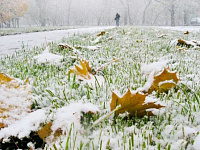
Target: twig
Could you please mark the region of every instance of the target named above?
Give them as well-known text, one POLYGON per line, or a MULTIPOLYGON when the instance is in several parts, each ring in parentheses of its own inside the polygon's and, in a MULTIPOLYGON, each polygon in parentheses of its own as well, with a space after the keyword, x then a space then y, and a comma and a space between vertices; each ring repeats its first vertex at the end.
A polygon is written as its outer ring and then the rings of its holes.
POLYGON ((13 139, 12 137, 11 139, 14 143, 17 148, 17 149, 21 149, 19 147, 13 139))
POLYGON ((94 75, 99 71, 105 67, 111 64, 112 63, 113 63, 122 59, 122 58, 118 59, 114 59, 104 64, 96 70, 94 71, 96 72, 92 73, 94 75))
POLYGON ((118 105, 116 108, 109 113, 101 117, 93 123, 93 124, 90 129, 91 129, 101 122, 109 117, 114 113, 121 108, 121 105, 118 105))

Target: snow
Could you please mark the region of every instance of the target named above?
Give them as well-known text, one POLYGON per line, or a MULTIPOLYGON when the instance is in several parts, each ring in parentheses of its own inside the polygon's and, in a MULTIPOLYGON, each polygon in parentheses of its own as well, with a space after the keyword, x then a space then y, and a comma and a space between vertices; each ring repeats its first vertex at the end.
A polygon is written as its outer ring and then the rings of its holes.
POLYGON ((97 50, 102 47, 100 46, 86 46, 87 49, 92 50, 97 50))
MULTIPOLYGON (((199 134, 200 128, 199 105, 193 93, 197 91, 200 84, 199 76, 200 68, 199 61, 200 53, 191 49, 179 52, 173 47, 168 51, 157 44, 155 51, 151 50, 146 50, 144 46, 142 48, 142 42, 135 46, 131 45, 134 38, 111 32, 112 36, 115 41, 108 44, 102 43, 97 44, 103 47, 96 51, 87 51, 88 53, 79 56, 80 58, 89 57, 93 61, 93 65, 98 67, 99 63, 106 62, 114 56, 119 56, 125 59, 111 67, 106 67, 104 76, 92 76, 91 80, 84 80, 81 85, 76 80, 77 88, 71 88, 72 80, 68 80, 64 69, 63 74, 59 74, 59 83, 57 83, 55 77, 50 78, 48 82, 48 89, 55 93, 55 96, 51 97, 45 93, 45 88, 41 95, 31 95, 26 91, 19 91, 16 89, 7 89, 1 84, 0 99, 7 105, 16 105, 22 109, 30 104, 25 102, 27 98, 35 98, 36 101, 38 97, 43 101, 49 98, 51 102, 63 102, 62 107, 55 107, 60 104, 50 104, 48 109, 41 109, 31 112, 26 112, 18 117, 14 116, 16 120, 8 122, 9 126, 1 129, 0 138, 4 138, 5 142, 9 136, 15 136, 22 138, 29 135, 30 131, 36 131, 41 129, 41 125, 52 121, 52 129, 55 133, 58 129, 62 129, 63 133, 55 142, 48 141, 44 148, 48 149, 53 148, 54 144, 59 149, 65 146, 69 134, 67 134, 73 125, 73 129, 69 139, 70 146, 75 143, 74 149, 78 149, 82 142, 87 150, 86 144, 94 144, 95 149, 99 149, 99 146, 102 142, 102 150, 109 146, 112 149, 116 149, 129 148, 129 144, 133 142, 132 149, 141 149, 145 143, 146 148, 150 150, 157 149, 160 143, 161 149, 165 149, 171 147, 171 149, 199 149, 200 145, 200 138, 199 134), (146 120, 137 118, 136 122, 129 126, 124 122, 123 126, 120 126, 121 119, 113 123, 113 118, 102 119, 101 117, 109 113, 109 102, 112 90, 122 93, 131 87, 135 90, 134 92, 143 91, 148 91, 153 82, 154 76, 168 66, 180 73, 180 86, 177 91, 171 90, 160 95, 154 92, 146 97, 145 103, 156 102, 156 104, 165 103, 166 107, 160 110, 154 109, 149 109, 146 111, 151 111, 158 116, 151 117, 146 120), (100 118, 102 122, 98 123, 92 131, 85 130, 80 122, 82 116, 82 112, 100 112, 100 118), (187 91, 187 95, 183 92, 184 88, 179 89, 184 82, 192 92, 187 91), (84 84, 89 84, 97 88, 90 89, 84 84), (104 86, 99 87, 97 86, 95 77, 96 77, 99 83, 104 86), (103 53, 105 47, 110 50, 105 53, 103 53), (65 92, 67 99, 65 102, 63 94, 65 92), (126 59, 126 54, 131 55, 131 57, 126 59), (142 64, 142 62, 154 62, 147 64, 142 64), (99 58, 96 55, 101 54, 99 58), (141 66, 141 70, 137 68, 141 66), (138 89, 141 85, 145 85, 138 89), (90 95, 87 97, 88 92, 90 95)), ((136 29, 133 35, 143 33, 148 33, 148 30, 136 29)), ((144 39, 145 43, 150 44, 154 39, 150 37, 149 39, 144 39)), ((165 83, 174 83, 170 80, 159 83, 160 86, 165 83)), ((98 46, 93 43, 94 45, 89 48, 94 49, 98 46)), ((173 39, 169 30, 169 39, 173 39)), ((46 50, 42 53, 46 54, 50 52, 46 50)), ((40 84, 46 84, 43 80, 40 84)), ((199 99, 199 93, 197 93, 197 99, 199 99)), ((124 114, 120 116, 123 117, 128 114, 124 114)), ((28 144, 33 147, 33 143, 28 144)), ((11 114, 16 115, 14 111, 11 114)), ((48 62, 53 62, 53 59, 48 62)), ((185 28, 181 30, 185 31, 185 28)), ((101 40, 105 40, 103 37, 101 40)))
POLYGON ((159 100, 148 96, 145 98, 145 103, 142 105, 149 103, 154 103, 158 101, 159 100))
POLYGON ((11 81, 10 83, 0 85, 0 105, 1 103, 0 112, 0 122, 8 126, 14 123, 15 121, 20 119, 27 115, 30 111, 30 108, 32 104, 32 96, 30 93, 32 87, 30 86, 32 85, 20 85, 17 81, 17 89, 16 87, 16 79, 15 82, 11 81), (14 82, 15 84, 13 84, 14 82), (4 118, 5 117, 7 118, 4 118))
POLYGON ((171 61, 167 60, 163 60, 161 61, 155 62, 148 64, 142 64, 141 67, 141 72, 145 74, 146 75, 148 75, 153 71, 156 73, 161 71, 162 69, 167 67, 167 64, 171 61))
POLYGON ((199 150, 200 146, 200 135, 198 135, 195 139, 193 146, 194 150, 199 150))
POLYGON ((79 76, 77 77, 78 81, 79 79, 83 81, 84 84, 88 84, 90 87, 94 88, 99 86, 103 86, 105 82, 105 80, 103 76, 101 76, 89 74, 91 78, 87 80, 79 76))
POLYGON ((171 84, 175 84, 177 83, 173 81, 175 80, 164 80, 166 81, 159 82, 158 86, 162 86, 164 84, 168 84, 166 83, 171 84))
POLYGON ((144 86, 137 89, 137 91, 144 91, 148 92, 148 91, 153 83, 154 79, 154 75, 155 73, 153 70, 149 75, 148 79, 147 80, 147 81, 144 86))
POLYGON ((85 104, 83 103, 71 103, 70 105, 63 107, 59 109, 58 109, 54 115, 54 119, 53 124, 51 128, 54 132, 58 129, 62 129, 64 131, 68 131, 66 130, 70 127, 72 123, 76 124, 76 128, 81 129, 80 118, 82 114, 81 114, 82 112, 86 113, 90 112, 93 113, 97 113, 99 110, 100 109, 96 106, 90 103, 85 104), (66 129, 64 128, 68 128, 66 129))
POLYGON ((22 119, 15 122, 9 126, 5 128, 1 129, 0 135, 0 139, 2 139, 3 137, 4 142, 9 140, 9 137, 12 136, 18 137, 21 138, 25 137, 29 137, 30 132, 33 131, 37 131, 40 127, 41 123, 44 123, 46 118, 46 111, 43 109, 39 109, 41 110, 36 110, 36 111, 31 113, 24 117, 22 119))
POLYGON ((160 28, 170 30, 179 31, 183 31, 196 32, 200 32, 200 30, 198 26, 178 26, 174 27, 157 27, 160 28))
POLYGON ((63 60, 63 56, 58 55, 50 53, 49 51, 49 47, 46 47, 46 48, 43 52, 42 54, 35 56, 32 58, 34 59, 39 63, 41 64, 42 63, 58 64, 63 60))
POLYGON ((74 35, 78 35, 86 33, 93 33, 107 29, 115 28, 112 26, 102 26, 100 27, 95 27, 81 28, 75 29, 61 30, 42 32, 28 33, 16 35, 4 36, 0 36, 0 44, 1 48, 0 51, 0 55, 1 57, 12 53, 21 49, 23 45, 25 49, 31 49, 36 46, 40 46, 44 44, 44 43, 53 42, 57 42, 61 40, 63 38, 67 38, 74 35))

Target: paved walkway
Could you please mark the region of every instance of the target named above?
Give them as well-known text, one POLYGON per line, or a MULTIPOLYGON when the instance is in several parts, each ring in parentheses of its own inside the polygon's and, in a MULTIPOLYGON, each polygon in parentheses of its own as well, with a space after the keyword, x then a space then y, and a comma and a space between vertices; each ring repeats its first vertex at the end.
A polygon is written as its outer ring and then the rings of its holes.
POLYGON ((107 29, 114 28, 112 27, 89 27, 87 28, 80 28, 76 29, 60 30, 52 31, 40 32, 28 33, 16 35, 2 36, 0 38, 0 57, 10 54, 11 54, 16 51, 21 49, 23 44, 24 45, 26 49, 27 48, 31 49, 32 48, 35 46, 40 46, 45 43, 54 41, 54 42, 59 41, 63 38, 65 37, 66 38, 74 35, 74 34, 93 33, 101 31, 107 29))

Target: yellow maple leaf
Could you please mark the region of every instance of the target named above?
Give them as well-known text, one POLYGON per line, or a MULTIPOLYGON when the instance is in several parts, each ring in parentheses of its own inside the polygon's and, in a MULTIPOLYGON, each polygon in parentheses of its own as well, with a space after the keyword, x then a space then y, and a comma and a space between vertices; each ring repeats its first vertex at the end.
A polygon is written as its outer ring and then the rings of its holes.
POLYGON ((12 78, 2 73, 0 73, 0 84, 4 84, 9 82, 13 80, 12 78))
POLYGON ((91 77, 90 78, 91 67, 89 66, 89 62, 88 62, 85 60, 80 60, 80 62, 81 66, 79 66, 75 65, 75 68, 72 69, 71 67, 69 71, 71 73, 75 73, 76 71, 76 75, 83 77, 85 79, 90 79, 91 77))
MULTIPOLYGON (((159 104, 155 104, 155 102, 144 103, 147 95, 145 94, 138 93, 132 94, 129 88, 128 91, 123 95, 125 96, 120 97, 113 92, 112 95, 112 99, 110 105, 111 111, 115 109, 117 107, 115 106, 121 105, 121 109, 120 107, 116 112, 116 115, 122 114, 123 113, 128 112, 130 116, 135 116, 142 117, 146 114, 146 109, 154 108, 158 109, 165 106, 163 106, 159 104)), ((149 116, 152 116, 153 114, 150 110, 148 113, 149 116)))
POLYGON ((159 93, 161 92, 165 92, 172 88, 176 86, 176 83, 180 80, 177 77, 176 72, 169 72, 168 69, 164 69, 159 75, 154 76, 154 80, 151 86, 148 91, 148 93, 152 93, 152 91, 158 91, 159 93))
POLYGON ((2 73, 0 73, 0 85, 3 84, 7 84, 5 85, 9 88, 17 88, 15 89, 19 88, 20 84, 16 81, 18 80, 15 80, 15 79, 8 76, 2 73))

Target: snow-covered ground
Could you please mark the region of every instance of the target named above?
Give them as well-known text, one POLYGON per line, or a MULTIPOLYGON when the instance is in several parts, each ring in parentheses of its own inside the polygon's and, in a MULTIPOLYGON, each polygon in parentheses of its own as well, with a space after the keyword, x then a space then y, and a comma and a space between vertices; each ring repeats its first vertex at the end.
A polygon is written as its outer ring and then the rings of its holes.
POLYGON ((159 28, 174 30, 177 31, 183 31, 196 32, 200 32, 200 26, 181 26, 169 27, 163 26, 159 28))
MULTIPOLYGON (((29 136, 31 131, 39 133, 42 129, 46 128, 50 130, 47 134, 45 149, 55 148, 60 149, 67 147, 69 149, 109 149, 117 150, 126 149, 145 149, 154 150, 158 149, 162 150, 166 149, 177 150, 181 149, 194 150, 198 150, 200 143, 200 137, 199 133, 200 129, 200 101, 199 79, 200 67, 200 48, 199 43, 200 35, 197 27, 188 27, 186 28, 176 27, 147 27, 121 27, 106 31, 105 35, 99 37, 95 34, 86 35, 82 36, 76 35, 64 41, 70 45, 82 47, 76 55, 73 50, 61 50, 56 43, 48 45, 45 50, 41 49, 27 51, 8 57, 3 58, 0 62, 0 68, 2 72, 16 78, 17 84, 9 83, 5 85, 1 85, 0 102, 5 105, 2 110, 2 115, 3 125, 8 126, 1 130, 0 136, 6 143, 10 136, 21 138, 29 136), (140 118, 135 117, 131 119, 125 117, 128 113, 121 114, 118 118, 110 116, 110 106, 113 92, 117 93, 119 99, 130 88, 132 93, 139 92, 143 92, 149 83, 153 86, 154 74, 159 73, 165 68, 172 70, 174 75, 177 73, 179 80, 175 89, 171 89, 166 93, 160 93, 156 92, 148 93, 148 97, 143 104, 150 102, 157 102, 163 103, 165 107, 155 112, 156 116, 140 118), (117 57, 121 61, 109 65, 100 70, 97 75, 103 76, 105 83, 101 85, 98 78, 95 78, 95 86, 91 86, 87 83, 83 81, 79 81, 75 75, 70 76, 69 71, 80 64, 79 60, 88 60, 88 66, 95 70, 111 60, 116 60, 117 57), (30 110, 25 107, 25 111, 20 106, 23 99, 29 107, 29 103, 34 101, 35 109, 30 110), (81 112, 88 113, 87 115, 98 113, 94 118, 95 122, 87 120, 90 116, 84 116, 81 112), (182 39, 186 41, 181 45, 176 45, 178 39, 182 39), (20 100, 17 106, 13 105, 17 96, 20 100), (196 46, 186 45, 188 40, 196 44, 196 46), (29 93, 28 87, 33 86, 33 93, 29 93), (45 62, 40 60, 41 56, 45 56, 45 62), (4 116, 10 113, 13 114, 6 118, 4 116), (183 34, 187 29, 191 33, 183 34), (18 115, 13 112, 25 112, 18 115), (10 108, 11 103, 15 109, 10 108), (59 138, 55 134, 61 134, 59 138), (92 47, 96 49, 88 49, 92 47), (26 80, 30 77, 30 81, 26 80), (44 127, 40 126, 46 124, 44 127)), ((158 83, 160 87, 165 84, 177 84, 170 80, 165 80, 158 83)), ((75 71, 78 76, 77 71, 84 71, 84 68, 75 71)), ((79 34, 81 29, 76 29, 79 34)), ((7 76, 3 80, 9 80, 7 76)), ((91 30, 87 33, 92 33, 91 30)))
POLYGON ((41 46, 41 44, 45 44, 47 42, 54 42, 59 41, 63 38, 66 38, 75 34, 93 33, 107 29, 111 28, 115 28, 112 26, 103 26, 101 27, 96 27, 80 28, 76 29, 60 30, 43 32, 25 33, 26 34, 14 35, 4 36, 0 37, 0 57, 4 56, 5 55, 10 54, 17 50, 20 50, 24 44, 26 49, 27 48, 31 49, 32 48, 35 46, 41 46))

